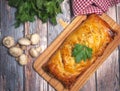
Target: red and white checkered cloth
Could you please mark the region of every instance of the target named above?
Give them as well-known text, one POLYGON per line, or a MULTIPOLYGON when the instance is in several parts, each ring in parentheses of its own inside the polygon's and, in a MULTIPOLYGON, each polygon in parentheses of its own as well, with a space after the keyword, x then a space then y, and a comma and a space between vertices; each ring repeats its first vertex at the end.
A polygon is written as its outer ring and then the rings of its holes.
POLYGON ((73 0, 72 2, 73 12, 75 16, 85 14, 89 14, 94 13, 101 14, 107 11, 109 7, 110 7, 120 2, 120 0, 73 0))

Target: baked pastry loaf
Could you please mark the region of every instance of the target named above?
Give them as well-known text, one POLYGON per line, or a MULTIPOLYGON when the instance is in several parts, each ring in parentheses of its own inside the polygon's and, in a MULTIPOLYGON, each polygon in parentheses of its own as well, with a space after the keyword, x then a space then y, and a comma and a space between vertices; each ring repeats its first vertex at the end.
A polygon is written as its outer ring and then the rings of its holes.
POLYGON ((94 14, 88 17, 86 21, 85 21, 74 31, 68 36, 58 50, 53 54, 48 62, 44 64, 44 69, 57 79, 62 82, 62 83, 66 88, 70 88, 80 75, 100 56, 104 53, 103 52, 108 44, 109 43, 112 41, 113 37, 112 35, 111 37, 111 32, 112 32, 108 24, 99 17, 98 15, 94 14), (92 53, 92 58, 85 61, 82 60, 80 63, 76 63, 75 60, 75 59, 72 55, 72 51, 75 45, 76 44, 80 44, 85 45, 93 50, 92 53))

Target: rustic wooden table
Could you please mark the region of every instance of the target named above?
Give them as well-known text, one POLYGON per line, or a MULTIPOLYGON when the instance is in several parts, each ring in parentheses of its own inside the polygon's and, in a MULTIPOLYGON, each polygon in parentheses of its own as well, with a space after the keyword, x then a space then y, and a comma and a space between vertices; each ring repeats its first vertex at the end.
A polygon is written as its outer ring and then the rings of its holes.
MULTIPOLYGON (((31 23, 28 22, 18 28, 15 29, 13 25, 15 22, 15 16, 14 18, 15 9, 8 6, 8 4, 7 0, 0 0, 0 91, 54 91, 54 88, 53 88, 41 77, 35 72, 32 66, 35 59, 32 59, 29 55, 29 60, 27 66, 20 66, 15 60, 15 58, 11 57, 8 53, 8 49, 6 48, 2 45, 2 38, 9 35, 14 37, 16 41, 27 34, 35 33, 36 32, 40 34, 41 40, 39 44, 39 46, 41 46, 43 52, 47 47, 60 33, 63 29, 61 25, 59 23, 55 26, 52 26, 49 22, 44 24, 38 19, 35 22, 31 23)), ((103 64, 91 77, 83 87, 80 91, 120 91, 120 56, 119 58, 120 53, 118 52, 120 52, 119 48, 116 48, 116 49, 103 64)), ((57 20, 61 18, 65 21, 70 22, 71 20, 70 1, 68 0, 64 0, 64 1, 61 6, 62 8, 63 14, 59 14, 57 17, 57 20)), ((111 17, 117 22, 120 23, 120 4, 119 4, 115 6, 109 9, 110 10, 106 13, 111 17)), ((26 53, 27 54, 28 54, 27 50, 26 53)))

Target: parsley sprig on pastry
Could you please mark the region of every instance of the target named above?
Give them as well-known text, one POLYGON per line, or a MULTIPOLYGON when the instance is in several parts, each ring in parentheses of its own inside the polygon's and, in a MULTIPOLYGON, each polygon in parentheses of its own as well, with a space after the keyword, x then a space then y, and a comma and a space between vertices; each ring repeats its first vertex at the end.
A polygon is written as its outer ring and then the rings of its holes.
POLYGON ((75 44, 75 47, 73 48, 72 55, 74 56, 75 60, 77 63, 81 62, 81 60, 86 61, 86 59, 90 59, 92 56, 92 48, 90 48, 84 45, 79 44, 75 44))

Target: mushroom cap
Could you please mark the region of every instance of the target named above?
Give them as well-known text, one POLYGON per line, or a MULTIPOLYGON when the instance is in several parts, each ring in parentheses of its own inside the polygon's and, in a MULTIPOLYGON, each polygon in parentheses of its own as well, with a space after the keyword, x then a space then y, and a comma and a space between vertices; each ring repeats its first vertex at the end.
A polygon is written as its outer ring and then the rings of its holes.
POLYGON ((17 47, 12 47, 9 49, 9 53, 13 56, 16 57, 20 57, 18 56, 22 55, 23 51, 21 48, 17 47))
POLYGON ((19 64, 22 65, 26 65, 28 60, 28 59, 27 55, 23 54, 19 57, 19 64))
POLYGON ((29 52, 32 57, 35 58, 39 56, 39 52, 37 52, 35 48, 31 48, 29 52))
POLYGON ((36 33, 35 33, 31 35, 31 39, 30 39, 33 45, 38 44, 40 40, 40 36, 36 33))
POLYGON ((8 36, 4 38, 3 41, 3 45, 7 47, 8 48, 9 48, 15 45, 15 42, 13 37, 9 36, 8 36))
POLYGON ((35 48, 38 53, 39 51, 39 54, 42 50, 42 48, 40 46, 35 48))
POLYGON ((29 46, 31 43, 32 42, 28 39, 26 38, 22 38, 18 40, 18 43, 21 45, 29 46))

